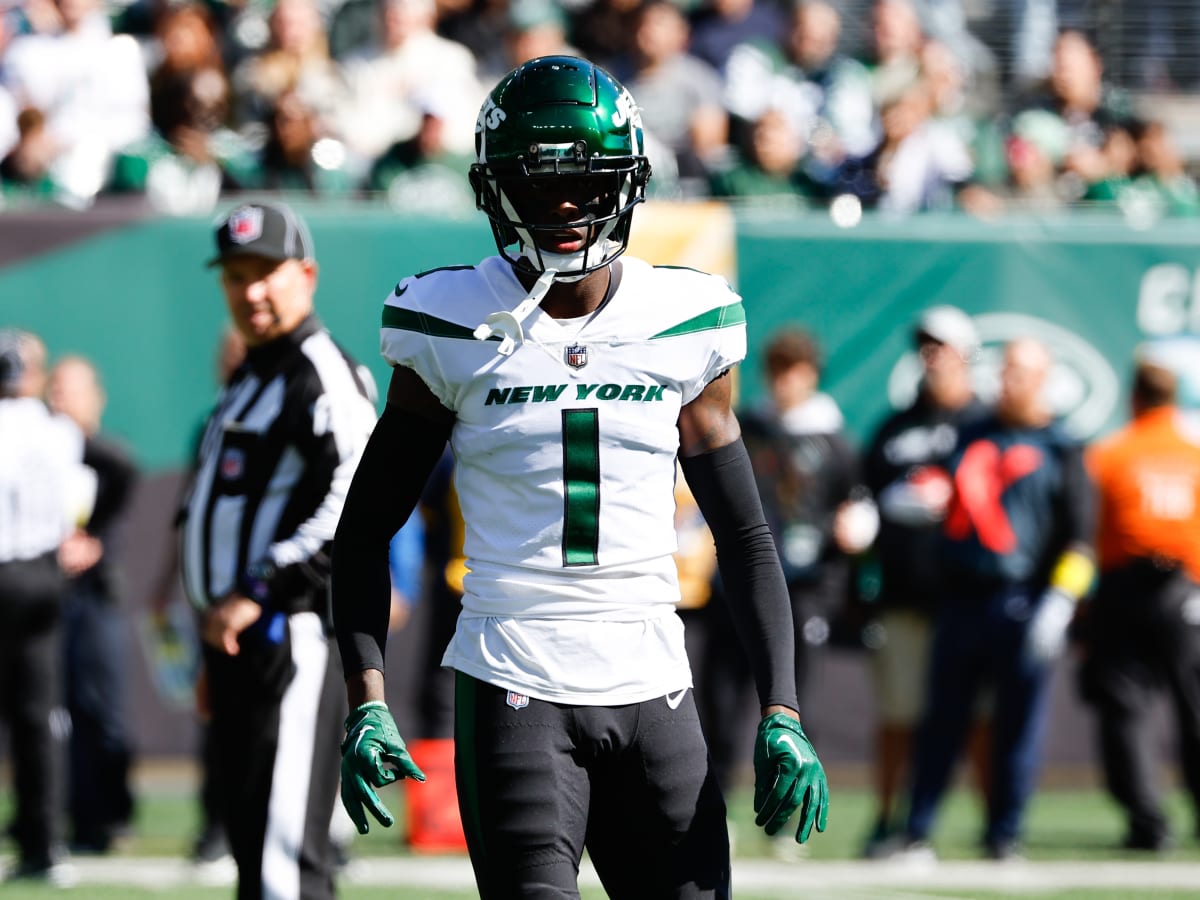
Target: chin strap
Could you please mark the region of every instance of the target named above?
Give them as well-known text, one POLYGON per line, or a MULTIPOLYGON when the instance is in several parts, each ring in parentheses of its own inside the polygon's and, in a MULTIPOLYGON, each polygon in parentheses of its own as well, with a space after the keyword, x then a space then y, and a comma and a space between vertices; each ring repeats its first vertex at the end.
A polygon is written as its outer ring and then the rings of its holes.
POLYGON ((500 311, 488 315, 484 321, 474 329, 473 336, 478 340, 487 340, 494 336, 502 338, 496 352, 507 357, 525 340, 522 323, 540 304, 553 283, 558 270, 553 268, 548 268, 541 274, 525 299, 512 311, 500 311))

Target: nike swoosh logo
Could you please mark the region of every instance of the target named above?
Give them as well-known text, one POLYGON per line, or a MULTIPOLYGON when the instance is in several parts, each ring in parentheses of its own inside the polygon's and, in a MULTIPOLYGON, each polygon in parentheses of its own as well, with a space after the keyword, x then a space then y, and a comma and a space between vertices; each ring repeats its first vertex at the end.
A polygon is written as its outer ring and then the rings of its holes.
POLYGON ((688 688, 683 688, 673 695, 668 693, 665 697, 668 707, 673 710, 678 708, 687 692, 688 688))
POLYGON ((394 292, 394 296, 398 297, 407 291, 408 287, 407 285, 402 286, 398 283, 395 287, 394 292))
POLYGON ((359 745, 372 729, 368 728, 361 731, 360 732, 354 744, 353 751, 354 755, 358 754, 359 745))

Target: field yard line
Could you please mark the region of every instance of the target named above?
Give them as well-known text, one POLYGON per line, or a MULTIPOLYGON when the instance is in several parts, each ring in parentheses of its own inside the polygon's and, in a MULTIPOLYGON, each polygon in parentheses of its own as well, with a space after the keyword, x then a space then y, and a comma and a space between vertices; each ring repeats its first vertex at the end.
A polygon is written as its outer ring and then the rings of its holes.
MULTIPOLYGON (((741 891, 770 891, 781 897, 831 890, 925 890, 1045 891, 1098 888, 1110 889, 1177 890, 1197 889, 1200 884, 1200 863, 1086 861, 1009 862, 953 861, 920 866, 896 862, 834 862, 805 860, 794 863, 740 860, 734 864, 734 886, 741 891)), ((470 865, 464 857, 436 857, 358 858, 340 880, 344 885, 398 885, 452 889, 473 887, 470 865)), ((189 863, 181 859, 118 857, 102 858, 80 857, 73 859, 82 883, 117 884, 159 888, 204 882, 189 863)), ((591 865, 584 864, 580 879, 582 885, 600 884, 591 865)))

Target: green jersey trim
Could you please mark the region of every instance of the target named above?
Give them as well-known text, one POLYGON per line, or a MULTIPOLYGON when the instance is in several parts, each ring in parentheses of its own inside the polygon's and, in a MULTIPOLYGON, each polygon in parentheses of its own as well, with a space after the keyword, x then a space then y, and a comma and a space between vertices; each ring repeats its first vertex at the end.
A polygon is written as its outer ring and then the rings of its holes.
MULTIPOLYGON (((382 315, 382 327, 419 333, 434 337, 470 340, 475 340, 472 329, 423 313, 385 304, 382 315)), ((492 334, 486 340, 499 341, 500 337, 492 334)))
POLYGON ((741 301, 711 310, 684 321, 672 327, 653 335, 651 339, 665 338, 740 325, 744 325, 746 321, 744 307, 741 301))

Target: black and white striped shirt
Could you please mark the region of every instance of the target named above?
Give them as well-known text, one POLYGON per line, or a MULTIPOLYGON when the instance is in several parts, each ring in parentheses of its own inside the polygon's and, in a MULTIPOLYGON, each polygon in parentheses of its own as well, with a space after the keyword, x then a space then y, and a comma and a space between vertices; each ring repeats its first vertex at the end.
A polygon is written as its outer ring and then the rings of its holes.
POLYGON ((203 610, 237 588, 248 567, 269 562, 274 572, 267 578, 268 607, 288 613, 313 609, 328 621, 327 594, 331 544, 351 479, 376 419, 371 378, 337 344, 313 315, 291 333, 266 345, 249 349, 245 363, 233 374, 204 430, 193 481, 182 511, 181 555, 185 589, 194 606, 203 610))
POLYGON ((73 527, 87 519, 95 493, 95 483, 82 463, 84 439, 78 428, 66 417, 52 415, 40 400, 21 397, 0 397, 0 563, 32 559, 54 551, 73 527))

